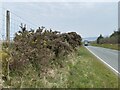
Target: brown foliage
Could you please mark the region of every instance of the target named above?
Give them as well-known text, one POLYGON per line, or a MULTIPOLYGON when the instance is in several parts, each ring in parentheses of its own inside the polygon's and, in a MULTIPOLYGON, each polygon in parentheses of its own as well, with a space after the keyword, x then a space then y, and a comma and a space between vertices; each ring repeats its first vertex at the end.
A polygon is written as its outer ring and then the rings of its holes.
POLYGON ((16 71, 14 70, 24 69, 24 68, 28 63, 29 61, 36 69, 36 70, 40 72, 41 71, 46 67, 48 67, 50 66, 50 62, 55 60, 55 62, 60 62, 54 59, 65 56, 69 53, 75 49, 75 47, 80 46, 81 44, 81 40, 82 40, 80 36, 75 32, 66 33, 62 34, 60 32, 49 30, 45 30, 47 29, 43 28, 44 27, 40 28, 35 31, 31 30, 32 31, 28 31, 24 28, 22 28, 22 30, 15 34, 14 42, 14 46, 12 50, 11 51, 11 55, 10 70, 16 71))

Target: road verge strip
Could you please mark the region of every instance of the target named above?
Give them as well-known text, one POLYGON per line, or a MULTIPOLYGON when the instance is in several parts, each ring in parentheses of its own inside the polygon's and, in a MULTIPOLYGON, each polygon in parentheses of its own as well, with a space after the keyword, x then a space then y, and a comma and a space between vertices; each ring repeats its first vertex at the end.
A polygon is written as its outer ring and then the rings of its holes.
POLYGON ((120 75, 120 73, 115 69, 111 66, 98 56, 86 47, 85 48, 90 52, 101 61, 110 68, 113 69, 111 70, 115 72, 115 75, 116 73, 119 77, 120 75))

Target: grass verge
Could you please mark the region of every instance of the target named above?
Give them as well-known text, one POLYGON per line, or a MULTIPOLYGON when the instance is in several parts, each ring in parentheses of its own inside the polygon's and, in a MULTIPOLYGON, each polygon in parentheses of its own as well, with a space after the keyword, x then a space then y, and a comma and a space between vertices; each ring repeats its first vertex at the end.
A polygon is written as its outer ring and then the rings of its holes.
POLYGON ((117 50, 120 50, 119 46, 120 48, 120 44, 91 44, 92 46, 96 46, 106 48, 117 50))
POLYGON ((95 57, 85 48, 84 47, 80 47, 76 52, 72 53, 67 57, 63 58, 62 57, 58 60, 65 59, 64 66, 62 68, 56 65, 50 68, 48 68, 47 73, 42 73, 42 76, 38 76, 38 73, 32 65, 30 63, 27 67, 26 65, 26 69, 22 72, 22 75, 19 75, 15 73, 10 73, 10 82, 6 81, 2 84, 4 84, 4 87, 13 88, 117 88, 118 86, 118 77, 102 63, 95 57))
POLYGON ((77 63, 71 68, 70 73, 68 80, 69 85, 68 86, 68 87, 73 88, 77 88, 75 87, 80 88, 117 88, 118 86, 118 77, 110 70, 98 60, 89 52, 88 51, 86 48, 83 47, 79 49, 78 52, 78 56, 76 57, 77 61, 77 63))

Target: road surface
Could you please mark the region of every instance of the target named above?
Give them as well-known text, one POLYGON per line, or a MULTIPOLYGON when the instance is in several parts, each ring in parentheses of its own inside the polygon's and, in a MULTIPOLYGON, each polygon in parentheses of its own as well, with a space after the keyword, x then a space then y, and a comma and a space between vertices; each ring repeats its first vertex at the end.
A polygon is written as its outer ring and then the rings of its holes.
MULTIPOLYGON (((111 68, 115 73, 120 74, 118 71, 118 60, 119 60, 118 56, 120 54, 120 51, 117 51, 117 50, 107 49, 107 48, 102 48, 102 47, 95 47, 95 46, 86 46, 86 47, 91 53, 94 54, 98 59, 101 60, 103 63, 106 64, 108 67, 111 68)), ((120 61, 119 62, 120 62, 120 61)))

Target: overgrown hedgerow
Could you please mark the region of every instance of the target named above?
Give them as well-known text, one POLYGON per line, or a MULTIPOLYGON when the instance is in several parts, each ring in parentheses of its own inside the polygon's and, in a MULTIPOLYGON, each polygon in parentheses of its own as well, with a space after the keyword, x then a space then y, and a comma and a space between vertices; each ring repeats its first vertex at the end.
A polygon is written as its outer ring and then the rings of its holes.
POLYGON ((36 72, 37 70, 39 75, 40 75, 40 73, 45 71, 45 69, 50 67, 52 63, 53 64, 57 64, 56 63, 62 67, 63 67, 63 61, 58 61, 60 60, 56 58, 63 57, 64 57, 69 53, 75 50, 75 48, 81 45, 81 39, 82 41, 80 34, 79 36, 76 32, 62 33, 61 33, 57 31, 48 30, 43 27, 40 28, 35 31, 34 30, 28 31, 25 27, 21 27, 22 30, 16 33, 15 36, 13 44, 15 46, 8 52, 10 52, 9 65, 10 73, 15 71, 22 75, 22 70, 24 70, 26 65, 30 62, 32 65, 32 66, 36 68, 36 72))

